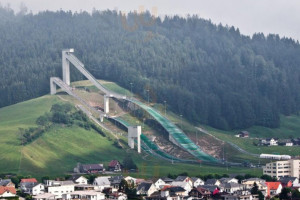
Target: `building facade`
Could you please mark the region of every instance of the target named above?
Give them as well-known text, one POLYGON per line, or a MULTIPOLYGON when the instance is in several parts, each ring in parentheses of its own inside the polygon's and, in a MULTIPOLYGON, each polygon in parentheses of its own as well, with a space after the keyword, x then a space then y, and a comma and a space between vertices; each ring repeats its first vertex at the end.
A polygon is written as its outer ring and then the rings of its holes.
POLYGON ((300 172, 300 167, 299 169, 300 164, 300 160, 288 160, 284 161, 278 161, 270 163, 267 163, 266 166, 263 167, 263 173, 264 175, 268 175, 272 177, 276 177, 278 179, 282 177, 295 177, 299 178, 300 172))

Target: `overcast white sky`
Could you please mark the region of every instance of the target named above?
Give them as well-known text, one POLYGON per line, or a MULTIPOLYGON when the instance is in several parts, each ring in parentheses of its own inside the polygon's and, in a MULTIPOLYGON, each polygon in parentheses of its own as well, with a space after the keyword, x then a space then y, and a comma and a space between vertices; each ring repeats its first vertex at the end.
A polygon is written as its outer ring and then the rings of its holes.
POLYGON ((255 32, 273 33, 277 33, 281 36, 285 36, 300 40, 300 0, 0 0, 0 4, 5 5, 10 4, 13 9, 19 10, 22 1, 33 13, 44 10, 59 10, 59 9, 76 11, 85 10, 91 12, 94 7, 99 10, 114 9, 127 12, 131 10, 139 10, 139 6, 143 6, 150 11, 156 6, 158 15, 162 15, 166 14, 171 15, 178 14, 185 17, 188 14, 198 14, 201 18, 210 19, 215 23, 219 23, 231 25, 238 27, 243 34, 251 35, 255 32))

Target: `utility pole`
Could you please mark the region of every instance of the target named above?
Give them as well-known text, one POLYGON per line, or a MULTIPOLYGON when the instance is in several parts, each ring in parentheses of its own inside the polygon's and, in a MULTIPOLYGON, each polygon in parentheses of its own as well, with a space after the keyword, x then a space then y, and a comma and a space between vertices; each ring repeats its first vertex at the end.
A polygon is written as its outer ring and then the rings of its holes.
POLYGON ((133 97, 132 88, 133 83, 131 82, 130 81, 131 89, 131 99, 133 97))
POLYGON ((165 117, 166 115, 166 100, 164 101, 165 107, 165 117))
POLYGON ((181 130, 182 128, 182 115, 180 115, 180 120, 181 118, 180 125, 181 130))
POLYGON ((147 92, 148 106, 149 104, 149 89, 146 90, 147 92))

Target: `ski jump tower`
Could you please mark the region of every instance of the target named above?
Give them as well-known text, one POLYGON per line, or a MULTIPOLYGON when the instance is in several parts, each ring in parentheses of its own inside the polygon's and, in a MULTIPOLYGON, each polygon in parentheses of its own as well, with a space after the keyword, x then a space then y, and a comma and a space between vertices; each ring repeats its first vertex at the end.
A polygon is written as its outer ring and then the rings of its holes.
MULTIPOLYGON (((109 98, 115 97, 113 98, 119 99, 128 100, 126 96, 113 92, 107 89, 100 83, 99 83, 97 79, 85 69, 84 65, 77 57, 73 55, 75 49, 64 49, 62 52, 62 66, 63 80, 57 77, 50 77, 50 91, 51 95, 56 94, 57 86, 58 86, 70 95, 74 97, 78 100, 84 105, 92 110, 97 111, 100 115, 100 121, 103 122, 103 117, 108 117, 109 109, 109 98), (104 112, 97 110, 91 106, 81 98, 73 92, 73 90, 70 86, 71 81, 70 80, 70 63, 73 65, 89 80, 101 91, 104 93, 104 112)), ((135 141, 136 139, 138 153, 142 152, 141 151, 141 143, 140 139, 141 133, 141 126, 133 126, 128 128, 128 144, 133 150, 135 145, 135 141)))
POLYGON ((104 87, 84 68, 84 64, 75 57, 72 53, 74 53, 74 49, 66 49, 62 51, 62 64, 63 78, 63 82, 68 85, 70 85, 70 63, 72 63, 80 72, 98 88, 106 94, 105 96, 104 94, 104 113, 107 114, 109 113, 109 98, 113 96, 114 95, 107 95, 106 91, 103 91, 104 87))

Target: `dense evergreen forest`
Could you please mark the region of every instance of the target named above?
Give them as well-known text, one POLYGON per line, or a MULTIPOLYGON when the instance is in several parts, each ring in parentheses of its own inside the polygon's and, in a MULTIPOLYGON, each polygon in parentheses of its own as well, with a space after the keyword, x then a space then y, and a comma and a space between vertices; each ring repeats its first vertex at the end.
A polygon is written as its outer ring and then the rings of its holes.
MULTIPOLYGON (((49 76, 61 76, 61 50, 65 48, 75 48, 75 53, 85 64, 86 68, 92 72, 97 78, 114 81, 127 88, 133 83, 133 91, 147 100, 147 90, 150 90, 150 101, 162 103, 166 101, 170 109, 196 123, 204 123, 217 128, 226 129, 246 128, 255 125, 261 125, 269 127, 279 127, 280 115, 298 114, 300 95, 300 46, 298 42, 288 38, 281 38, 277 35, 254 34, 252 37, 241 35, 237 28, 214 24, 210 21, 194 16, 183 18, 177 16, 161 18, 153 17, 147 12, 142 14, 130 13, 126 16, 114 11, 94 11, 90 14, 86 12, 76 13, 60 11, 54 12, 42 12, 35 15, 22 12, 16 14, 11 9, 2 7, 0 13, 0 107, 12 104, 49 93, 49 76)), ((73 69, 72 80, 84 79, 73 69)))

